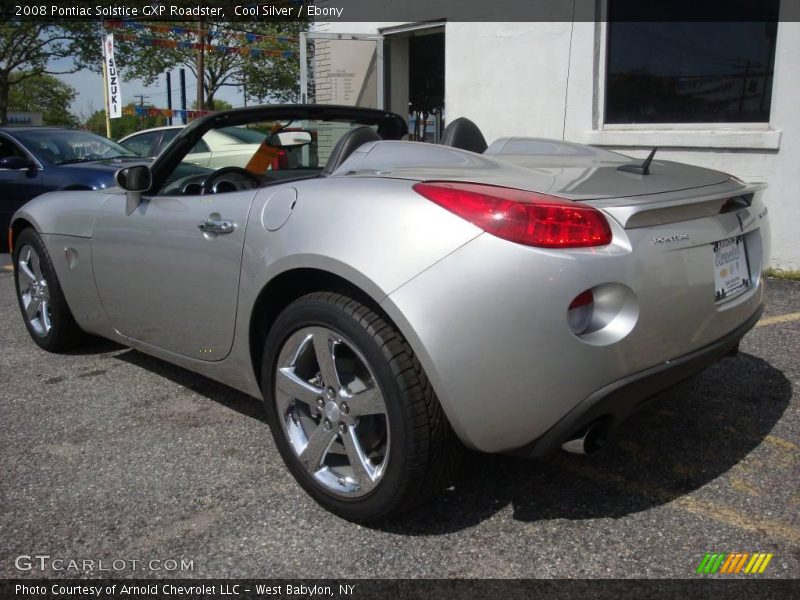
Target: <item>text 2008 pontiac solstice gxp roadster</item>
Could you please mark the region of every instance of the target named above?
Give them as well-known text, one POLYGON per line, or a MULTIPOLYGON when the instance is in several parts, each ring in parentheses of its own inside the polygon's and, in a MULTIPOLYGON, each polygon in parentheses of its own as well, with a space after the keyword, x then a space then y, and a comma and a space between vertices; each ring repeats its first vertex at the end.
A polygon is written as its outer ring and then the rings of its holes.
POLYGON ((378 520, 410 508, 446 485, 463 448, 537 456, 556 448, 589 451, 644 400, 729 354, 760 315, 763 296, 762 268, 768 262, 769 226, 761 189, 726 174, 649 157, 645 162, 588 146, 531 138, 502 138, 488 147, 476 125, 462 118, 450 123, 441 146, 400 141, 407 129, 402 118, 389 112, 347 107, 306 105, 245 108, 201 118, 183 130, 152 165, 122 168, 115 190, 47 193, 24 206, 12 219, 13 255, 20 308, 33 340, 47 351, 65 350, 80 341, 82 331, 109 338, 264 398, 276 444, 294 477, 319 503, 348 520, 378 520), (246 167, 201 168, 181 161, 207 131, 234 125, 268 133, 246 167))

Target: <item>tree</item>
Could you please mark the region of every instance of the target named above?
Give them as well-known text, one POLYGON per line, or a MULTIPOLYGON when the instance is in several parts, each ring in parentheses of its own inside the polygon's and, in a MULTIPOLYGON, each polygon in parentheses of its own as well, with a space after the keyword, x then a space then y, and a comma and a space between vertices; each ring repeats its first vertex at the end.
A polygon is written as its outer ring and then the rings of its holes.
MULTIPOLYGON (((205 110, 214 111, 220 111, 229 110, 233 108, 232 104, 222 99, 214 99, 210 102, 206 100, 205 106, 205 110)), ((196 101, 191 104, 191 110, 197 110, 197 103, 196 101)))
MULTIPOLYGON (((129 103, 123 110, 123 116, 119 118, 111 119, 112 139, 118 140, 130 134, 141 130, 165 125, 163 117, 152 117, 148 116, 142 117, 134 116, 135 104, 129 103)), ((89 130, 104 136, 106 135, 105 118, 106 114, 105 110, 97 110, 84 122, 84 127, 89 130)))
POLYGON ((58 74, 76 72, 94 57, 97 61, 99 43, 97 22, 63 22, 58 24, 38 22, 16 21, 8 21, 0 24, 0 124, 6 124, 11 89, 28 79, 46 74, 58 74), (72 58, 72 66, 65 70, 53 70, 50 65, 53 60, 72 58))
POLYGON ((48 74, 41 74, 23 78, 9 90, 8 110, 26 112, 41 112, 43 116, 43 124, 50 125, 69 126, 73 127, 79 124, 78 118, 70 112, 70 106, 75 99, 77 92, 73 87, 48 74))
MULTIPOLYGON (((308 28, 307 22, 223 23, 208 23, 203 38, 207 47, 204 56, 204 107, 214 106, 215 95, 222 87, 247 85, 247 96, 258 102, 269 101, 293 101, 299 97, 299 72, 298 39, 300 32, 308 28), (252 56, 247 50, 292 52, 285 56, 252 56), (222 46, 235 49, 228 52, 220 52, 215 49, 222 46), (246 49, 244 54, 237 49, 246 49)), ((168 70, 183 66, 197 79, 198 50, 190 47, 168 47, 172 45, 200 43, 199 23, 176 23, 183 31, 156 32, 145 29, 119 37, 118 48, 115 57, 126 79, 140 78, 149 86, 168 70), (152 44, 153 38, 161 41, 157 45, 152 44)))

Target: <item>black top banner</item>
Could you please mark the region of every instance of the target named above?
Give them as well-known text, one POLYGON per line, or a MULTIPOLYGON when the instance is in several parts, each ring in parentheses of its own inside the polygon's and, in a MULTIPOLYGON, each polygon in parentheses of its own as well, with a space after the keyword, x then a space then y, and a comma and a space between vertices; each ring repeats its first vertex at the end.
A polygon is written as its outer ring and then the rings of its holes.
POLYGON ((490 599, 507 600, 572 600, 605 599, 614 600, 739 599, 780 600, 797 597, 800 587, 797 580, 709 579, 675 580, 375 580, 218 580, 130 580, 64 579, 58 580, 26 579, 21 580, 0 580, 0 597, 6 600, 74 600, 88 598, 140 600, 170 599, 177 600, 221 600, 302 599, 331 598, 335 600, 486 600, 490 599))
POLYGON ((197 21, 201 20, 253 22, 262 21, 297 20, 312 22, 393 22, 412 23, 438 21, 510 22, 555 21, 605 21, 611 18, 617 21, 644 22, 680 21, 685 22, 800 21, 800 0, 490 0, 243 0, 77 0, 67 3, 60 0, 1 0, 0 11, 4 19, 33 21, 92 20, 197 21))

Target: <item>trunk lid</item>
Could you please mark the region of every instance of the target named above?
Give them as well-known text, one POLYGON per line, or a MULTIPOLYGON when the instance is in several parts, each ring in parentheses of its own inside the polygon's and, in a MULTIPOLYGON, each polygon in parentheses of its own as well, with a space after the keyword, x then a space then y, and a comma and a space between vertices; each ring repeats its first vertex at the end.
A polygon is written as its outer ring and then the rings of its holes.
POLYGON ((547 192, 577 200, 591 200, 620 197, 628 198, 697 188, 724 183, 730 176, 721 172, 671 161, 659 160, 657 154, 650 166, 649 176, 620 170, 623 165, 641 164, 642 159, 637 159, 599 148, 555 140, 532 138, 505 138, 493 143, 484 155, 530 170, 539 177, 552 179, 547 192))
POLYGON ((487 154, 499 160, 528 170, 540 179, 545 175, 551 177, 548 193, 586 203, 601 209, 616 220, 626 229, 661 226, 667 224, 714 217, 749 207, 752 203, 754 193, 765 186, 758 184, 748 185, 720 171, 664 160, 653 159, 647 175, 620 169, 626 165, 640 165, 642 161, 618 153, 583 145, 551 140, 523 138, 509 138, 495 143, 487 150, 487 154))
POLYGON ((641 164, 641 160, 593 147, 557 141, 542 140, 533 145, 526 139, 526 145, 520 149, 520 143, 502 148, 498 153, 495 143, 482 155, 438 145, 391 141, 373 142, 361 146, 334 172, 333 176, 376 176, 422 180, 448 180, 491 184, 550 194, 581 201, 642 197, 719 185, 729 180, 731 176, 718 171, 657 159, 652 162, 649 176, 618 170, 623 164, 641 164))
POLYGON ((625 161, 611 165, 591 166, 571 166, 546 168, 534 167, 537 171, 546 173, 554 179, 550 193, 580 201, 616 198, 641 198, 664 193, 696 189, 720 184, 730 179, 729 175, 716 171, 669 161, 655 161, 651 163, 649 176, 618 170, 624 164, 633 164, 640 161, 625 161))
POLYGON ((483 155, 438 145, 393 141, 372 142, 359 147, 332 175, 339 177, 384 177, 410 179, 421 181, 460 181, 508 187, 548 194, 586 203, 602 210, 626 228, 649 227, 714 216, 751 206, 753 193, 765 186, 758 184, 747 184, 718 171, 656 158, 651 162, 648 176, 618 169, 624 165, 641 164, 642 160, 598 148, 554 140, 527 138, 507 138, 496 141, 483 155))

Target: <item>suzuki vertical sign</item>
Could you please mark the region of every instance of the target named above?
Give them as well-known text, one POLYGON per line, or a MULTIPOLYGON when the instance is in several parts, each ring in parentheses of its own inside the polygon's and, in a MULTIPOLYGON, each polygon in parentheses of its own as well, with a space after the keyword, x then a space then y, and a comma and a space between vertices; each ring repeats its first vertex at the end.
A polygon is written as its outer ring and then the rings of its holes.
POLYGON ((103 46, 104 68, 104 74, 107 96, 107 113, 109 118, 120 118, 122 115, 122 109, 120 79, 114 57, 114 37, 112 33, 105 36, 103 46))

